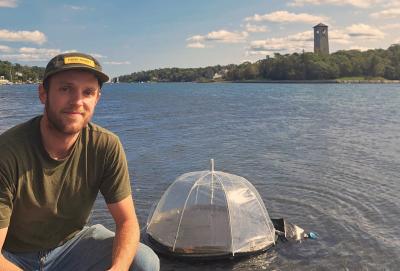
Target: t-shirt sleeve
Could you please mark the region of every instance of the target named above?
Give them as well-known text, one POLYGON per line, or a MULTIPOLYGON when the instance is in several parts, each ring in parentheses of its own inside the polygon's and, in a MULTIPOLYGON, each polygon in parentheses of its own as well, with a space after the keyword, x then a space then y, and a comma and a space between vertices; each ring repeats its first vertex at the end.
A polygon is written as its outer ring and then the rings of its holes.
POLYGON ((105 163, 104 172, 102 180, 100 187, 101 192, 104 197, 107 204, 119 202, 131 194, 131 190, 129 174, 127 161, 125 153, 121 143, 118 138, 114 138, 116 139, 110 141, 108 145, 105 159, 105 163))
POLYGON ((0 160, 0 228, 5 228, 9 226, 11 216, 13 207, 13 197, 12 188, 10 185, 10 177, 5 168, 4 164, 0 160))

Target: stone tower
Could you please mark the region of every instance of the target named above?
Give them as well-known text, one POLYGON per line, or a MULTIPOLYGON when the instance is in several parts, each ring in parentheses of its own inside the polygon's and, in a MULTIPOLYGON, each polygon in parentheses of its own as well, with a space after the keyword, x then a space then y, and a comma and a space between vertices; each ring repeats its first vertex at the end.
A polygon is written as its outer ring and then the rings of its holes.
POLYGON ((314 53, 329 55, 329 49, 328 30, 328 26, 321 23, 320 23, 312 28, 314 28, 314 53))

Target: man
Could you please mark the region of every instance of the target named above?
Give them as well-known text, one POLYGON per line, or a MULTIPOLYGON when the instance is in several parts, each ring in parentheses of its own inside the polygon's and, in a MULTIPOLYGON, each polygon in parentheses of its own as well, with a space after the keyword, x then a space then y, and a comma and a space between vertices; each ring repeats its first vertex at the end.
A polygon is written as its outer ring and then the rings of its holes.
POLYGON ((79 270, 159 270, 159 259, 151 249, 139 242, 139 227, 132 198, 126 157, 118 137, 109 131, 89 122, 101 94, 100 90, 103 83, 110 79, 103 73, 99 62, 91 56, 79 53, 69 53, 56 56, 48 64, 45 71, 43 82, 39 87, 39 97, 44 106, 44 114, 12 128, 0 136, 0 270, 79 270), (86 226, 91 209, 99 191, 103 194, 109 210, 116 224, 115 234, 100 225, 86 226))

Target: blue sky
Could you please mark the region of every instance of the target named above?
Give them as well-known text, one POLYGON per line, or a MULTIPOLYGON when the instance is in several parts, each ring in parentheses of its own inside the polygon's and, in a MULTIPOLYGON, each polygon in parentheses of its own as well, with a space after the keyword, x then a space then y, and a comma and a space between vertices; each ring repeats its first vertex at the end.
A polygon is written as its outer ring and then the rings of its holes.
POLYGON ((45 66, 48 60, 56 54, 69 51, 78 51, 94 54, 103 65, 105 72, 112 76, 127 74, 137 71, 167 67, 200 67, 219 64, 236 64, 246 61, 254 61, 276 53, 291 53, 297 51, 313 51, 313 40, 312 27, 321 22, 329 25, 330 48, 332 52, 342 49, 355 49, 364 50, 376 48, 386 48, 392 44, 400 42, 400 0, 288 0, 284 1, 266 0, 192 0, 102 1, 0 0, 0 59, 27 65, 45 66))

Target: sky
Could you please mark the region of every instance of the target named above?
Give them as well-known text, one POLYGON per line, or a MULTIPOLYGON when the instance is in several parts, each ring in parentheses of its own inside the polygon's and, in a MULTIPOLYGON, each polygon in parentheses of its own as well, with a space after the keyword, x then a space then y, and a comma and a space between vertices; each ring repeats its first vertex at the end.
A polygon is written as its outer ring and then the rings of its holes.
POLYGON ((102 63, 104 71, 113 77, 143 70, 171 67, 183 68, 233 64, 239 64, 245 61, 253 62, 275 53, 283 54, 306 51, 313 52, 313 27, 321 22, 329 26, 330 52, 352 49, 363 50, 380 48, 387 49, 391 44, 400 43, 400 0, 201 0, 148 0, 144 1, 132 0, 97 1, 93 0, 68 1, 34 0, 0 0, 0 59, 29 66, 45 66, 50 59, 59 53, 77 51, 92 54, 102 63))

